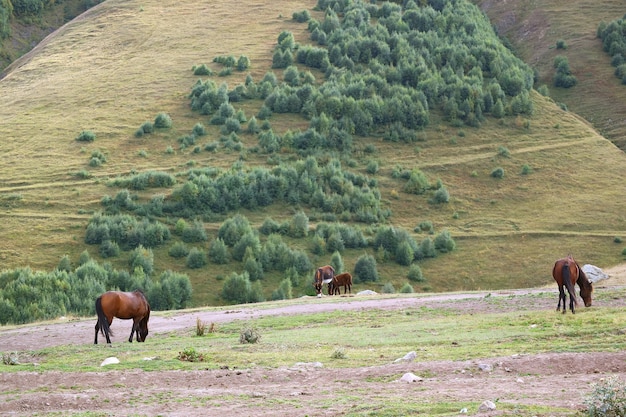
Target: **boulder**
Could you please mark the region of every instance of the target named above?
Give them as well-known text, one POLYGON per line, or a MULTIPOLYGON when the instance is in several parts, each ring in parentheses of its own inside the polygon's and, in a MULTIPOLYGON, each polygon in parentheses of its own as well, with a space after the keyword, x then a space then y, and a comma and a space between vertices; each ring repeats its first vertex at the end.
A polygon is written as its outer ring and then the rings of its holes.
POLYGON ((102 362, 100 366, 102 367, 113 364, 119 364, 120 362, 118 358, 114 357, 108 357, 102 362))
POLYGON ((610 276, 602 271, 599 267, 593 265, 585 264, 581 268, 591 283, 596 283, 603 280, 608 279, 610 276))

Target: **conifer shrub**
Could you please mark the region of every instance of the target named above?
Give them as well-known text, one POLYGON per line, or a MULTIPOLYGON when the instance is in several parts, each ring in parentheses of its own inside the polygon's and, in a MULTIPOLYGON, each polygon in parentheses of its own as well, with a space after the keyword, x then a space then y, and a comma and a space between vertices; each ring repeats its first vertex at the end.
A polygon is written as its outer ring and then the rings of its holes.
POLYGON ((361 255, 357 260, 354 270, 355 280, 361 283, 370 282, 375 282, 379 280, 376 261, 372 255, 367 254, 365 255, 361 255))
POLYGON ((216 264, 225 264, 229 262, 230 256, 228 249, 226 245, 222 239, 218 238, 211 242, 208 252, 208 256, 211 261, 216 264))
POLYGON ((203 62, 203 64, 196 66, 192 67, 193 73, 194 75, 203 76, 209 76, 213 75, 213 71, 205 64, 203 62))
POLYGON ((154 124, 154 128, 160 129, 164 129, 171 128, 172 126, 172 120, 170 116, 166 113, 160 113, 155 117, 154 124))
POLYGON ((168 252, 169 256, 173 257, 174 258, 182 258, 187 257, 188 254, 189 256, 189 250, 186 245, 182 242, 175 242, 170 248, 168 252))
POLYGON ((76 141, 83 142, 93 142, 96 138, 96 136, 94 132, 90 130, 83 130, 75 139, 76 141))
POLYGON ((205 253, 199 248, 193 247, 189 252, 186 258, 186 265, 188 268, 195 269, 201 268, 207 264, 207 257, 205 253))
POLYGON ((409 271, 407 275, 407 278, 411 281, 420 283, 425 281, 422 270, 421 269, 417 264, 412 264, 409 269, 409 271))

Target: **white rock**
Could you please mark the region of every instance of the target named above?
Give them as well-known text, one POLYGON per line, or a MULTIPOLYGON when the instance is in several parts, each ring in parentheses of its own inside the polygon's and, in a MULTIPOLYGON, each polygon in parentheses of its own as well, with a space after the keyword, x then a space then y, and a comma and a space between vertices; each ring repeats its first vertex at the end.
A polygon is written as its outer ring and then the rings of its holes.
POLYGON ((581 268, 591 283, 595 283, 609 278, 609 275, 605 273, 598 267, 589 264, 585 264, 581 268))
POLYGON ((293 365, 297 367, 312 368, 322 368, 323 366, 324 365, 320 362, 298 362, 293 365))
POLYGON ((113 364, 119 364, 120 362, 118 358, 114 357, 108 357, 101 363, 101 367, 113 364))
POLYGON ((478 365, 478 367, 481 371, 490 372, 494 369, 493 368, 490 364, 486 364, 482 363, 478 365))
POLYGON ((496 410, 496 406, 492 401, 486 400, 480 405, 478 411, 481 412, 487 412, 496 410))
POLYGON ((394 362, 394 363, 401 362, 410 362, 415 360, 417 355, 415 351, 410 351, 412 352, 407 353, 404 357, 396 359, 394 362))
POLYGON ((420 377, 415 375, 412 373, 405 373, 400 379, 400 381, 405 382, 418 382, 423 381, 423 378, 420 377))
POLYGON ((357 293, 357 295, 376 295, 378 294, 374 291, 370 290, 365 290, 357 293))

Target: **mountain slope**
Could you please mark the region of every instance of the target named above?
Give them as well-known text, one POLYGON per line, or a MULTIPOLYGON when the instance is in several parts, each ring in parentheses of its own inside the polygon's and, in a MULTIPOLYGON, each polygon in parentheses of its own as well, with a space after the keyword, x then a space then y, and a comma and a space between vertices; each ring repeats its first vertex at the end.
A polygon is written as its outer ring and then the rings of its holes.
MULTIPOLYGON (((134 171, 160 170, 178 174, 191 166, 229 167, 241 159, 239 152, 199 152, 178 149, 177 139, 203 118, 190 110, 188 95, 197 78, 190 69, 219 55, 247 55, 253 64, 249 72, 256 81, 271 69, 273 49, 282 30, 292 31, 298 43, 310 43, 306 25, 291 20, 292 12, 315 7, 316 1, 265 2, 246 0, 232 8, 232 2, 148 1, 141 2, 108 0, 63 27, 10 67, 0 83, 0 151, 3 156, 0 196, 3 241, 0 251, 4 269, 22 266, 51 270, 65 253, 75 261, 85 248, 96 258, 98 249, 84 244, 85 227, 92 213, 100 209, 100 198, 118 191, 105 185, 108 179, 134 171), (173 129, 157 135, 134 138, 137 128, 160 112, 167 112, 174 121, 173 129), (97 169, 88 166, 90 155, 97 149, 107 155, 107 162, 97 169), (90 144, 73 140, 82 130, 93 130, 98 138, 90 144)), ((425 290, 480 289, 537 286, 550 281, 552 261, 570 252, 582 262, 606 267, 620 262, 622 246, 613 243, 616 236, 626 236, 626 219, 623 212, 624 178, 626 174, 626 156, 581 118, 562 110, 552 101, 534 93, 535 113, 532 117, 489 120, 479 129, 453 127, 434 116, 423 143, 418 146, 384 142, 377 138, 360 139, 354 156, 357 172, 364 173, 370 157, 364 150, 368 144, 376 147, 380 170, 375 176, 391 213, 391 224, 413 230, 421 221, 431 221, 437 231, 448 229, 458 244, 454 252, 420 264, 428 281, 425 290), (434 181, 440 178, 450 191, 451 201, 443 207, 429 205, 423 197, 402 193, 403 182, 390 175, 395 166, 421 169, 434 181), (489 175, 498 166, 506 171, 500 181, 489 175), (528 175, 521 174, 525 164, 531 169, 528 175)), ((195 286, 197 303, 214 303, 221 284, 217 277, 239 267, 229 265, 218 270, 214 265, 194 271, 167 255, 167 248, 155 250, 155 268, 187 272, 195 286)), ((292 217, 295 208, 272 207, 264 211, 243 213, 259 226, 267 215, 282 220, 292 217)), ((397 286, 406 281, 406 269, 380 261, 381 284, 390 280, 397 286)), ((307 126, 307 121, 284 116, 272 117, 272 127, 279 131, 307 126)), ((267 165, 268 156, 249 153, 245 163, 251 166, 267 165)), ((231 87, 244 81, 246 73, 236 73, 223 79, 231 87)), ((359 251, 347 251, 344 257, 347 269, 352 269, 359 251)), ((261 103, 243 103, 246 114, 256 114, 261 103)), ((206 223, 207 231, 214 236, 220 222, 206 223)), ((112 261, 116 267, 128 267, 125 256, 112 261)), ((254 137, 244 137, 245 147, 256 146, 254 137)), ((328 263, 330 256, 314 258, 314 262, 328 263)), ((148 199, 155 191, 138 193, 148 199)))
POLYGON ((489 17, 497 28, 499 33, 509 40, 522 59, 538 71, 540 82, 549 86, 551 95, 556 101, 565 103, 570 110, 581 115, 592 123, 596 129, 626 152, 626 106, 620 104, 626 101, 626 88, 614 74, 615 68, 610 65, 611 57, 602 49, 602 42, 596 35, 598 26, 602 21, 606 23, 624 17, 624 3, 617 0, 598 2, 583 0, 565 3, 555 0, 538 2, 529 0, 515 1, 501 1, 482 0, 474 1, 489 17), (562 55, 568 58, 572 72, 579 82, 575 87, 567 89, 553 87, 554 68, 553 62, 556 55, 562 55), (556 44, 559 40, 564 41, 566 49, 557 49, 556 44))

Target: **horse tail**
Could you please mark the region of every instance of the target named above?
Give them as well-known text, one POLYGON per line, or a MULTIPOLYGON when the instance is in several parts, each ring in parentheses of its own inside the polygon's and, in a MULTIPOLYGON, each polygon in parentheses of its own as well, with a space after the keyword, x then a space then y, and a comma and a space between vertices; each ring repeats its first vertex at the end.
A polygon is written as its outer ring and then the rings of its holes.
POLYGON ((101 297, 98 297, 95 304, 98 321, 100 324, 100 330, 102 335, 108 338, 114 335, 110 328, 108 320, 104 313, 102 306, 102 302, 101 297))
POLYGON ((562 268, 562 276, 563 282, 569 293, 571 300, 573 300, 574 305, 578 305, 576 297, 575 289, 571 279, 570 271, 569 266, 569 262, 566 262, 562 268))

